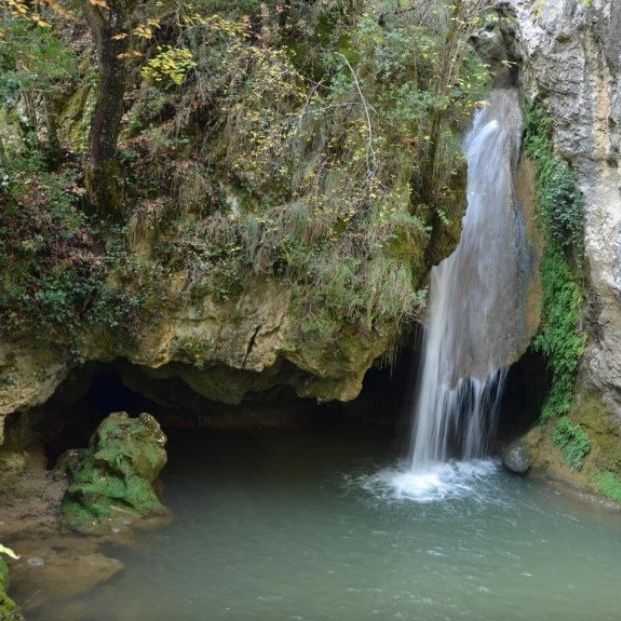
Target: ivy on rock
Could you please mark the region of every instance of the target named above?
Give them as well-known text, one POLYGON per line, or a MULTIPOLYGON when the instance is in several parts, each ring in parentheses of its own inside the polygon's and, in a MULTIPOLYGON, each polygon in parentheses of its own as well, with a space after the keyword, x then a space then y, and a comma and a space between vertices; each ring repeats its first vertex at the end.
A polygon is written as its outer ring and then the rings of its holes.
POLYGON ((574 386, 585 342, 585 335, 581 328, 583 296, 579 281, 584 243, 584 203, 573 170, 555 153, 552 138, 552 120, 540 105, 534 103, 527 108, 525 146, 528 156, 534 161, 537 171, 537 204, 539 221, 546 242, 541 268, 544 297, 541 327, 532 344, 534 350, 544 354, 551 373, 551 386, 541 413, 541 421, 545 422, 561 417, 555 424, 552 431, 552 439, 559 448, 566 462, 575 470, 580 470, 592 445, 587 433, 567 417, 571 412, 574 399, 574 386))
POLYGON ((552 120, 540 106, 533 104, 527 109, 525 147, 528 155, 534 161, 537 171, 537 203, 539 222, 545 238, 545 248, 541 268, 544 297, 542 324, 539 332, 533 342, 533 348, 545 355, 552 374, 552 385, 542 412, 542 420, 546 421, 569 413, 572 407, 574 382, 584 347, 585 336, 580 327, 583 298, 578 278, 583 249, 584 213, 583 199, 572 170, 554 151, 552 140, 552 120))

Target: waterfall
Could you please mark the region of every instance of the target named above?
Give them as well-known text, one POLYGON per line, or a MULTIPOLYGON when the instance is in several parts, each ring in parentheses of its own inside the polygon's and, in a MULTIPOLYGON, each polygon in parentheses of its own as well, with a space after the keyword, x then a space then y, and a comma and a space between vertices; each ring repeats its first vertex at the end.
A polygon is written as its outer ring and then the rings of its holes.
POLYGON ((485 456, 494 429, 507 368, 524 349, 526 290, 525 282, 529 271, 524 218, 514 187, 514 175, 519 157, 522 129, 522 122, 517 93, 514 89, 493 90, 485 106, 476 113, 471 130, 464 141, 464 151, 468 162, 467 203, 460 241, 455 251, 432 270, 421 366, 419 374, 410 452, 410 471, 419 471, 453 457, 471 459, 485 456))

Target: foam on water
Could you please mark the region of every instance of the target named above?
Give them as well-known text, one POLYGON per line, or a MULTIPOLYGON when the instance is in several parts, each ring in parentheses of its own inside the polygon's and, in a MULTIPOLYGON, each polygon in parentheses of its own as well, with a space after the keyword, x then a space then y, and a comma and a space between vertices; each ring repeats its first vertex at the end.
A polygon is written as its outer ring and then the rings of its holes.
POLYGON ((410 469, 408 464, 395 468, 382 470, 372 475, 363 477, 358 481, 364 489, 383 499, 408 500, 424 503, 470 497, 483 500, 488 496, 492 486, 490 478, 499 472, 499 461, 487 460, 455 461, 434 464, 428 467, 414 470, 410 469))

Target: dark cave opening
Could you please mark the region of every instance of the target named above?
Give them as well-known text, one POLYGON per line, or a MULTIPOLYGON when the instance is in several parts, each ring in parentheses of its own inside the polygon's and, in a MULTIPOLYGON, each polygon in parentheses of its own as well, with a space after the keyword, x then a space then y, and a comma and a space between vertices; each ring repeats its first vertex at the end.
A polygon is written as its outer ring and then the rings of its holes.
POLYGON ((51 469, 65 450, 86 447, 92 434, 103 419, 112 412, 125 411, 133 417, 147 411, 154 416, 167 434, 173 435, 179 430, 216 430, 250 432, 272 429, 302 428, 307 425, 348 425, 357 420, 389 430, 404 419, 404 407, 408 379, 411 374, 411 348, 403 348, 392 365, 376 365, 366 374, 361 395, 349 403, 333 402, 319 404, 314 400, 297 396, 290 386, 278 386, 265 392, 249 394, 247 399, 238 404, 228 404, 212 401, 199 395, 178 377, 156 378, 140 367, 121 361, 109 363, 90 363, 73 371, 45 404, 23 413, 16 413, 7 420, 6 432, 7 446, 21 450, 36 444, 43 447, 51 469))
MULTIPOLYGON (((11 416, 7 425, 7 445, 21 448, 37 443, 43 444, 51 468, 65 450, 87 446, 90 437, 101 421, 113 411, 127 411, 132 417, 146 411, 154 415, 166 433, 173 434, 178 430, 216 430, 254 432, 261 430, 302 428, 306 425, 333 426, 357 421, 380 428, 393 438, 392 443, 398 455, 407 453, 411 424, 411 411, 420 356, 420 331, 414 333, 395 355, 392 364, 376 364, 367 372, 360 395, 351 402, 318 404, 313 400, 298 397, 291 387, 280 386, 266 392, 254 394, 239 404, 227 404, 211 401, 197 394, 179 378, 153 378, 145 369, 120 361, 104 364, 90 363, 72 373, 47 403, 26 413, 11 416)), ((512 440, 527 432, 537 421, 549 383, 544 359, 529 350, 509 371, 500 407, 497 430, 491 445, 493 452, 498 452, 512 440)))
POLYGON ((537 424, 543 404, 550 386, 550 378, 545 359, 542 355, 529 349, 509 370, 501 403, 497 432, 497 443, 500 448, 526 433, 537 424))

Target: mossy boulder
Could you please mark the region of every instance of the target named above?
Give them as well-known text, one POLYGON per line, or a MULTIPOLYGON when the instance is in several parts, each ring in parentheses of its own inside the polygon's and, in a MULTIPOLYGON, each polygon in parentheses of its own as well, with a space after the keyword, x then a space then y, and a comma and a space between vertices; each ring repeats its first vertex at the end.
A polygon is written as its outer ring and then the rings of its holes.
POLYGON ((0 621, 23 621, 23 617, 14 601, 8 596, 7 591, 9 584, 9 568, 5 561, 0 556, 0 621))
POLYGON ((115 412, 105 418, 91 438, 88 448, 67 461, 66 468, 69 478, 69 485, 61 506, 61 520, 64 526, 72 530, 84 533, 99 533, 122 528, 144 517, 166 513, 165 509, 159 500, 152 485, 167 462, 165 447, 167 439, 154 417, 144 412, 138 418, 131 418, 126 412, 115 412))
POLYGON ((568 416, 553 419, 535 427, 521 440, 529 450, 532 457, 533 470, 544 474, 551 479, 562 482, 570 487, 621 504, 621 429, 610 405, 597 393, 579 388, 575 397, 572 409, 568 416))

